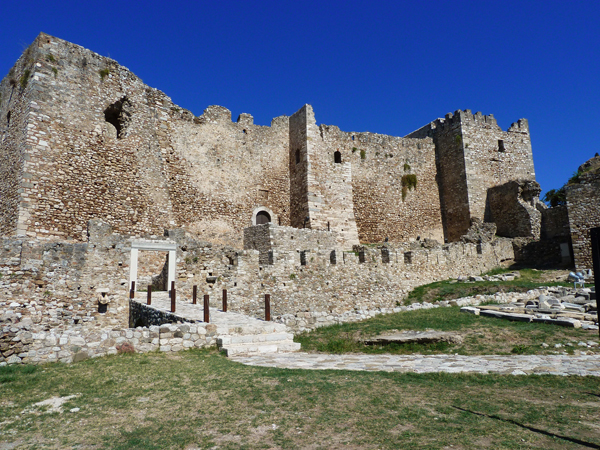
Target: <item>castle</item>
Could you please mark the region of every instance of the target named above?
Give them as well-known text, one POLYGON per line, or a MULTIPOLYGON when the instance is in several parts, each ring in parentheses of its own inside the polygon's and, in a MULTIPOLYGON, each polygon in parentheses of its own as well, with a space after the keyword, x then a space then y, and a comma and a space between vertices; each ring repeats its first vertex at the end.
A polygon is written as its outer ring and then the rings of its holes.
MULTIPOLYGON (((0 282, 5 299, 23 299, 22 313, 53 327, 85 324, 127 327, 127 292, 132 280, 164 286, 174 280, 185 294, 196 284, 207 291, 229 288, 235 308, 253 315, 260 309, 257 299, 268 289, 278 301, 274 314, 294 316, 298 323, 314 325, 319 317, 335 318, 352 311, 392 308, 416 285, 469 272, 482 272, 528 252, 514 248, 511 239, 495 239, 496 228, 484 226, 492 221, 502 237, 535 240, 550 232, 541 225, 551 216, 539 202, 539 187, 535 179, 528 122, 522 118, 503 131, 492 116, 459 109, 401 138, 367 132, 343 132, 337 126, 317 125, 313 108, 307 104, 290 116, 275 117, 269 126, 255 125, 250 114, 241 114, 234 123, 228 109, 210 105, 199 117, 177 106, 165 94, 144 84, 139 78, 113 60, 41 32, 0 84, 0 234, 4 236, 0 265, 3 274, 20 279, 19 283, 0 282), (138 263, 129 257, 140 249, 152 250, 138 263), (108 309, 100 309, 98 293, 112 299, 108 309), (43 308, 31 307, 27 301, 42 297, 43 308), (169 266, 161 249, 173 252, 169 266)), ((565 236, 564 226, 558 224, 553 235, 565 236)))
POLYGON ((402 138, 365 132, 344 132, 333 126, 317 126, 313 110, 308 104, 292 115, 274 118, 270 127, 254 125, 250 114, 242 114, 232 123, 230 110, 212 105, 199 117, 175 105, 164 93, 149 87, 117 62, 51 36, 40 34, 0 85, 2 122, 0 232, 6 236, 87 240, 85 225, 91 218, 103 218, 119 232, 159 234, 166 228, 182 227, 208 241, 240 247, 243 228, 264 220, 286 226, 338 232, 340 246, 388 241, 399 243, 419 237, 454 242, 467 232, 472 218, 484 219, 488 189, 516 179, 535 180, 528 124, 523 118, 502 132, 492 115, 473 114, 468 110, 449 114, 402 138))

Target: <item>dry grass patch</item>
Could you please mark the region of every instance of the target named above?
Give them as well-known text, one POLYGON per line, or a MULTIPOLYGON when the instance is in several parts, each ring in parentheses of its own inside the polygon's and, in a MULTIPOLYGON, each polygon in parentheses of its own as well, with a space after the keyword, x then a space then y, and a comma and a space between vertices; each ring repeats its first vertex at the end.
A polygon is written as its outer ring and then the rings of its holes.
POLYGON ((230 361, 213 351, 183 351, 176 360, 163 354, 123 355, 86 361, 70 365, 55 364, 19 371, 14 379, 0 383, 0 444, 20 442, 15 448, 32 449, 96 448, 101 449, 192 449, 196 448, 241 449, 267 448, 297 449, 363 448, 370 449, 417 448, 537 448, 560 449, 581 448, 583 442, 590 448, 600 448, 600 439, 595 426, 599 396, 597 379, 576 377, 471 375, 289 370, 244 366, 230 361), (63 404, 63 412, 37 415, 20 413, 35 403, 56 396, 76 394, 81 394, 63 404))

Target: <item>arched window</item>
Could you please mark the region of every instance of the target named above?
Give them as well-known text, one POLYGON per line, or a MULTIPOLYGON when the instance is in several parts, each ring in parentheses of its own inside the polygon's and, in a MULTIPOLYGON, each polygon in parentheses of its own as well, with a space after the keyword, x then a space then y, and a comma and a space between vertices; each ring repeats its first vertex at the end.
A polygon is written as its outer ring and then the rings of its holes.
POLYGON ((340 151, 336 151, 334 154, 334 162, 339 164, 340 163, 342 162, 341 156, 341 152, 340 151))
POLYGON ((258 225, 265 224, 271 222, 271 218, 268 212, 264 211, 259 211, 256 215, 256 225, 258 225))

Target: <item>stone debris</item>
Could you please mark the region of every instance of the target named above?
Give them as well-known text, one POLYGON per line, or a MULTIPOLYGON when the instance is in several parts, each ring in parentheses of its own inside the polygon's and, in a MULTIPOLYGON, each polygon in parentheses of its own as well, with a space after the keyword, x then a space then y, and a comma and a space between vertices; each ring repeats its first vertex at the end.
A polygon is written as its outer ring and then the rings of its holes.
MULTIPOLYGON (((35 403, 29 408, 22 411, 21 414, 40 413, 40 412, 47 413, 62 413, 62 405, 72 399, 77 398, 80 394, 71 395, 62 397, 53 397, 49 399, 39 402, 35 403)), ((72 408, 78 410, 80 408, 72 408)), ((72 409, 71 412, 75 412, 72 409)))
POLYGON ((461 307, 462 312, 514 321, 549 323, 561 326, 594 330, 598 330, 598 317, 596 301, 590 300, 591 295, 596 293, 589 288, 548 287, 541 290, 530 291, 525 294, 515 293, 511 302, 506 305, 488 305, 476 307, 461 307), (536 296, 537 292, 542 292, 536 296))
POLYGON ((391 330, 383 334, 378 335, 374 337, 363 340, 364 343, 368 345, 384 345, 394 343, 417 343, 421 344, 425 343, 442 342, 446 342, 454 344, 460 344, 464 341, 460 334, 452 332, 444 332, 432 330, 418 331, 411 330, 403 331, 391 330))

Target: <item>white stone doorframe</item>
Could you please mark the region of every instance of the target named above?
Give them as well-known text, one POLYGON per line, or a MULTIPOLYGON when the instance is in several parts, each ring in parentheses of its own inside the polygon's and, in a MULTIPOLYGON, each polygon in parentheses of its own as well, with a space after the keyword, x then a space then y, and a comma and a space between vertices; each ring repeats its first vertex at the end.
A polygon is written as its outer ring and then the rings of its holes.
POLYGON ((134 281, 137 285, 138 258, 139 250, 168 252, 168 278, 167 291, 170 292, 172 283, 175 279, 176 271, 176 257, 177 243, 158 241, 153 242, 149 241, 133 241, 131 247, 130 268, 129 289, 130 291, 134 281))

